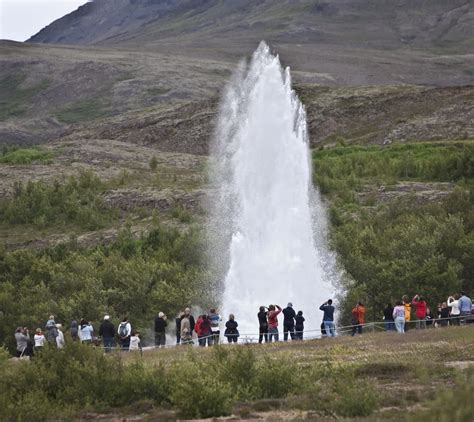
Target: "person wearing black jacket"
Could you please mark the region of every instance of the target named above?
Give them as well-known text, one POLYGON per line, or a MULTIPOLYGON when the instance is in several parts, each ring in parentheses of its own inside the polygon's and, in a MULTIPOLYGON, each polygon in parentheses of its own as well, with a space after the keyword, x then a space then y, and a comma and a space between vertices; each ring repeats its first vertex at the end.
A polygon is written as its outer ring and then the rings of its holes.
POLYGON ((284 341, 288 341, 288 334, 290 334, 292 340, 296 339, 295 338, 295 318, 296 314, 294 310, 291 301, 284 310, 283 308, 284 322, 283 320, 284 334, 284 341))
POLYGON ((384 315, 384 319, 385 331, 395 331, 395 327, 393 315, 393 311, 394 309, 391 303, 388 303, 386 307, 385 307, 383 311, 384 315))
POLYGON ((257 315, 259 323, 259 343, 262 343, 263 339, 265 339, 265 343, 268 342, 268 329, 267 312, 265 307, 260 305, 259 312, 257 315))
POLYGON ((234 314, 230 314, 229 316, 229 320, 225 323, 226 329, 224 335, 227 337, 228 343, 237 343, 238 337, 239 337, 238 324, 235 320, 234 314))
POLYGON ((303 312, 299 310, 295 318, 295 339, 299 340, 303 340, 303 335, 305 318, 303 316, 303 312))
POLYGON ((155 320, 155 346, 159 347, 162 346, 164 347, 166 343, 166 328, 168 324, 166 316, 163 312, 159 312, 159 313, 155 320))
POLYGON ((110 323, 110 319, 109 315, 104 315, 104 319, 99 328, 99 335, 102 339, 106 354, 109 353, 114 345, 115 331, 115 327, 111 321, 110 323))

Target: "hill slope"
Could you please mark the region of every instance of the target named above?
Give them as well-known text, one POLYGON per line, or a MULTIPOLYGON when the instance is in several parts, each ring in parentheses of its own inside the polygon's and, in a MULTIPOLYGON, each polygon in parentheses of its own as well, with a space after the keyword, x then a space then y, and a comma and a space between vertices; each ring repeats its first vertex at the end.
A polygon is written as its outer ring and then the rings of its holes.
POLYGON ((439 1, 343 0, 326 1, 318 0, 191 0, 152 1, 142 0, 96 0, 48 26, 29 40, 33 42, 63 44, 119 46, 186 56, 234 61, 254 50, 260 40, 264 39, 275 47, 285 62, 297 70, 328 75, 327 82, 341 84, 427 83, 440 85, 469 83, 472 79, 474 20, 474 5, 468 0, 439 1))
POLYGON ((287 42, 321 42, 331 44, 343 43, 355 46, 365 44, 379 48, 395 48, 407 45, 420 47, 449 46, 455 43, 463 43, 474 34, 473 24, 474 12, 472 2, 466 0, 438 1, 344 0, 327 1, 315 0, 290 1, 286 0, 173 0, 169 1, 131 0, 97 0, 93 3, 88 3, 74 12, 55 22, 32 37, 30 41, 37 42, 72 44, 94 44, 101 43, 114 44, 126 41, 153 43, 181 36, 202 46, 204 39, 218 36, 227 40, 231 38, 245 38, 254 43, 262 37, 287 42))

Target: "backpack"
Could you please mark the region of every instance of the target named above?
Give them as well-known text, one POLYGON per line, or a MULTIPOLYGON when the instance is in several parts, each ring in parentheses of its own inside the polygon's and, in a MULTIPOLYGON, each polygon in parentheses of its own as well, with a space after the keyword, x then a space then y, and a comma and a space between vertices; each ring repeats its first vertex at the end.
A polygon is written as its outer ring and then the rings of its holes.
POLYGON ((120 322, 119 330, 118 332, 120 337, 124 338, 127 337, 127 323, 122 322, 121 324, 120 322))

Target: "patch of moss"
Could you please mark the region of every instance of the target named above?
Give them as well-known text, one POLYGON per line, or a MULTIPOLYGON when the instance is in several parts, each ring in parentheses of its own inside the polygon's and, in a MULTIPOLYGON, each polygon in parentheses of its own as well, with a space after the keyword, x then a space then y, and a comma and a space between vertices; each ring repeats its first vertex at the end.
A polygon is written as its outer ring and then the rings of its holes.
POLYGON ((31 87, 25 88, 21 87, 26 78, 26 77, 23 73, 7 75, 0 80, 0 121, 23 115, 27 110, 30 99, 37 94, 48 87, 49 83, 47 80, 31 87))
POLYGON ((57 120, 67 124, 72 124, 81 122, 94 120, 100 118, 109 116, 111 113, 105 101, 101 98, 91 98, 91 99, 76 101, 78 102, 72 104, 56 113, 57 120))

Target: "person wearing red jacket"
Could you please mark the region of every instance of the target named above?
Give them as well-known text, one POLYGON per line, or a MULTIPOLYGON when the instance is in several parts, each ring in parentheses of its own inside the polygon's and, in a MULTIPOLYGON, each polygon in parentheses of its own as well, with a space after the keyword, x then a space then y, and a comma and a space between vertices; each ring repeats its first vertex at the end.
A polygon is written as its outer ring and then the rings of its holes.
POLYGON ((363 326, 365 323, 365 308, 362 302, 359 301, 356 306, 352 309, 352 336, 354 336, 357 332, 362 335, 362 330, 363 326))
POLYGON ((427 308, 427 304, 423 297, 417 294, 418 295, 415 295, 412 301, 412 304, 415 309, 415 314, 417 319, 416 322, 416 329, 426 329, 426 320, 427 308))
POLYGON ((273 336, 275 339, 275 341, 279 341, 278 326, 278 321, 277 316, 282 312, 282 308, 280 306, 276 305, 270 305, 269 304, 267 318, 268 316, 268 334, 269 342, 272 342, 273 336))

